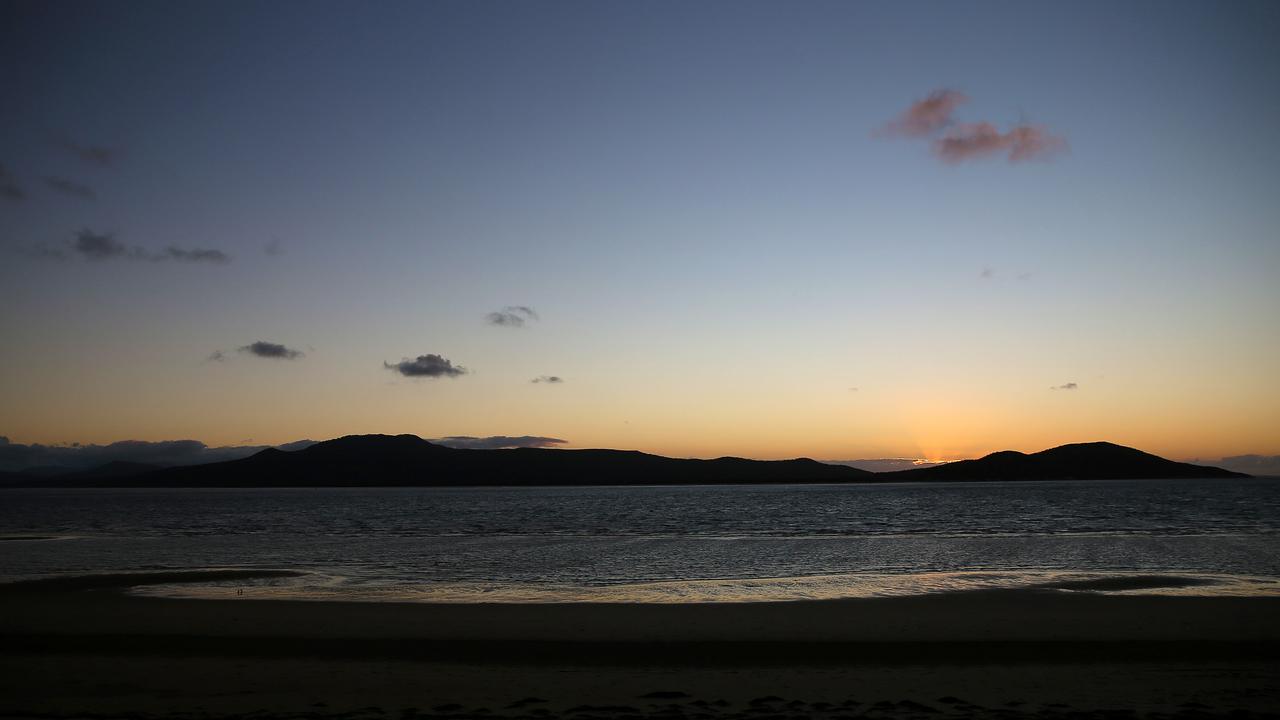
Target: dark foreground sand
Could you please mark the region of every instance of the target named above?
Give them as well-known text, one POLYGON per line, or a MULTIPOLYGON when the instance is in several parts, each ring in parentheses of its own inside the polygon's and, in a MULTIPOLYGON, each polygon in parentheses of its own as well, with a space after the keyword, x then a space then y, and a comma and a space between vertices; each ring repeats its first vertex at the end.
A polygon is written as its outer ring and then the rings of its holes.
POLYGON ((683 605, 595 604, 533 605, 451 605, 240 600, 171 600, 124 595, 98 584, 55 583, 0 587, 0 717, 235 717, 452 718, 651 717, 697 720, 826 717, 1039 718, 1118 720, 1133 717, 1280 717, 1280 598, 1106 596, 1044 589, 842 601, 683 605))

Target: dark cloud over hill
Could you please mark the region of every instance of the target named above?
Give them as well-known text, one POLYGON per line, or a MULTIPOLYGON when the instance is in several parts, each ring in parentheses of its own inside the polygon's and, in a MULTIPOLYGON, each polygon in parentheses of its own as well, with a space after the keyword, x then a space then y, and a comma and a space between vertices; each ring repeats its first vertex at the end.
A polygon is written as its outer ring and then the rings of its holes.
POLYGON ((126 440, 103 445, 91 444, 52 445, 11 443, 7 437, 0 436, 0 471, 18 471, 30 468, 64 469, 68 471, 93 468, 109 462, 128 462, 162 466, 192 465, 238 459, 254 454, 268 447, 276 447, 282 450, 298 450, 315 443, 310 440, 302 440, 277 446, 255 445, 210 447, 197 440, 150 441, 126 440))

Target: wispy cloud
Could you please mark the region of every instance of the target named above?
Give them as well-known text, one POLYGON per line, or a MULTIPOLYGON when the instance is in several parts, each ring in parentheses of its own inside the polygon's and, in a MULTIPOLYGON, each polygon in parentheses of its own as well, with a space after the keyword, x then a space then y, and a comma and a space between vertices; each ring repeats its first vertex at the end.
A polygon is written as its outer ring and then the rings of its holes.
POLYGON ((448 436, 443 438, 431 439, 430 442, 458 449, 498 449, 521 448, 536 448, 553 447, 557 445, 565 444, 569 441, 557 438, 536 436, 489 436, 485 437, 463 436, 448 436))
POLYGON ((1043 126, 1019 125, 1002 134, 992 123, 982 122, 958 125, 934 142, 934 151, 941 160, 953 164, 972 159, 999 154, 1005 154, 1009 162, 1013 163, 1050 157, 1066 148, 1066 142, 1063 138, 1050 134, 1043 126))
POLYGON ((9 201, 18 202, 24 200, 25 193, 14 177, 8 174, 3 165, 0 165, 0 195, 9 201))
MULTIPOLYGON (((198 248, 187 249, 171 245, 156 253, 137 246, 127 246, 115 238, 114 234, 97 232, 87 229, 83 229, 77 233, 70 246, 71 251, 76 255, 91 261, 102 261, 116 259, 123 259, 154 262, 174 261, 178 262, 224 264, 230 262, 231 257, 221 250, 198 248)), ((56 251, 48 254, 57 257, 64 257, 56 251)))
POLYGON ((891 472, 905 470, 920 469, 945 464, 945 462, 914 459, 889 458, 885 459, 824 460, 828 464, 843 465, 873 472, 891 472))
POLYGON ((302 351, 289 348, 282 344, 260 341, 256 341, 248 345, 240 347, 238 351, 263 358, 293 360, 305 356, 302 351))
POLYGON ((991 122, 956 122, 952 116, 956 108, 968 100, 967 96, 954 90, 942 89, 933 91, 926 99, 918 101, 879 131, 880 135, 913 138, 931 138, 934 155, 946 163, 955 164, 969 160, 998 155, 1003 155, 1012 163, 1049 158, 1067 148, 1066 140, 1039 125, 1019 123, 1003 133, 991 122))
MULTIPOLYGON (((121 461, 143 463, 164 467, 226 461, 246 457, 271 446, 262 445, 210 447, 199 441, 193 440, 152 441, 126 440, 103 445, 88 444, 52 445, 11 443, 6 437, 0 437, 0 471, 17 471, 33 467, 59 467, 70 471, 91 468, 110 462, 121 461)), ((314 443, 308 439, 274 447, 287 451, 302 449, 314 443)))
MULTIPOLYGON (((1254 475, 1273 476, 1280 476, 1280 455, 1269 455, 1250 454, 1224 457, 1217 461, 1205 461, 1205 464, 1217 465, 1226 469, 1254 475)), ((1198 459, 1191 462, 1200 462, 1198 459)))
POLYGON ((227 359, 226 355, 220 350, 215 350, 205 359, 209 362, 222 362, 227 359))
POLYGON ((506 306, 502 310, 488 313, 485 320, 492 325, 506 327, 523 327, 527 321, 540 319, 535 310, 527 306, 506 306))
POLYGON ((22 245, 15 248, 16 252, 27 257, 48 260, 64 261, 68 259, 68 252, 62 248, 56 247, 51 247, 42 243, 22 245))
POLYGON ((129 248, 120 242, 110 233, 98 233, 85 228, 77 233, 75 239, 72 243, 72 250, 84 258, 97 261, 122 257, 145 258, 145 252, 138 248, 129 248))
POLYGON ((185 262, 224 264, 230 262, 230 257, 221 250, 196 248, 185 249, 174 246, 168 246, 165 250, 158 254, 152 256, 151 260, 171 260, 185 262))
POLYGON ((60 137, 54 142, 57 146, 71 153, 86 164, 101 167, 108 167, 114 164, 118 154, 116 150, 103 146, 81 144, 67 137, 60 137))
POLYGON ((49 176, 44 178, 45 183, 50 189, 63 194, 84 199, 94 199, 96 195, 94 190, 90 186, 78 182, 63 178, 49 176))
POLYGON ((559 384, 563 382, 562 378, 558 376, 549 376, 543 375, 531 380, 532 383, 559 384))
POLYGON ((1051 390, 1077 390, 1079 387, 1076 382, 1067 382, 1067 383, 1060 385, 1050 387, 1051 390))
POLYGON ((437 354, 425 354, 413 359, 406 358, 395 364, 384 362, 384 367, 394 371, 406 377, 425 377, 429 378, 450 377, 456 377, 468 373, 464 367, 455 365, 447 359, 437 354))
POLYGON ((957 91, 946 89, 939 89, 932 92, 925 98, 914 103, 900 115, 882 128, 880 133, 885 135, 909 137, 921 137, 930 135, 948 126, 951 122, 951 116, 956 107, 968 101, 968 97, 957 91))

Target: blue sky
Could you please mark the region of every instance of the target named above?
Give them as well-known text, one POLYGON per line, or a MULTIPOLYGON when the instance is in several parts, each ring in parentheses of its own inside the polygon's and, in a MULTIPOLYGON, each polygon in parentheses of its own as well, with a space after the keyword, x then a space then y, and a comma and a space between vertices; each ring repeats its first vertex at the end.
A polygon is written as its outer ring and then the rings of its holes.
POLYGON ((1031 450, 1065 441, 1110 439, 1177 456, 1280 452, 1280 393, 1274 383, 1280 297, 1273 279, 1280 265, 1279 10, 1273 3, 377 3, 8 3, 1 5, 7 90, 0 114, 0 167, 21 198, 0 198, 1 287, 0 434, 30 442, 197 438, 215 443, 276 442, 357 432, 557 436, 579 446, 631 447, 682 455, 959 457, 1004 447, 1031 450), (1039 125, 1067 141, 1066 152, 1013 164, 998 156, 942 163, 926 138, 885 137, 879 130, 939 88, 964 93, 952 124, 1039 125), (457 377, 404 378, 383 365, 435 353, 470 371, 457 377), (82 230, 141 251, 92 261, 72 247, 82 230), (486 324, 486 314, 514 304, 534 307, 540 317, 517 329, 486 324), (220 250, 228 263, 156 261, 169 248, 220 250), (291 361, 236 351, 259 340, 302 351, 291 361), (52 188, 49 177, 92 189, 92 197, 52 188), (83 157, 93 147, 110 151, 107 165, 83 157), (528 381, 545 374, 565 378, 553 387, 528 381))

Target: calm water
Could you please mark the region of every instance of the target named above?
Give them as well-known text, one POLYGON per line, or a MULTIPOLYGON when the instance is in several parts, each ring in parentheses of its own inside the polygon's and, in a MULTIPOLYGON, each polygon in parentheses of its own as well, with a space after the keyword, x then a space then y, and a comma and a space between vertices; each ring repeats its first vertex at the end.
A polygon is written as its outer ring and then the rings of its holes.
POLYGON ((145 592, 216 595, 242 591, 252 595, 441 600, 736 600, 892 594, 1041 583, 1118 574, 1177 574, 1214 582, 1181 592, 1280 593, 1280 482, 1263 480, 1204 480, 818 486, 732 486, 592 488, 149 490, 6 490, 0 499, 0 579, 217 567, 305 570, 299 578, 156 586, 145 592))

